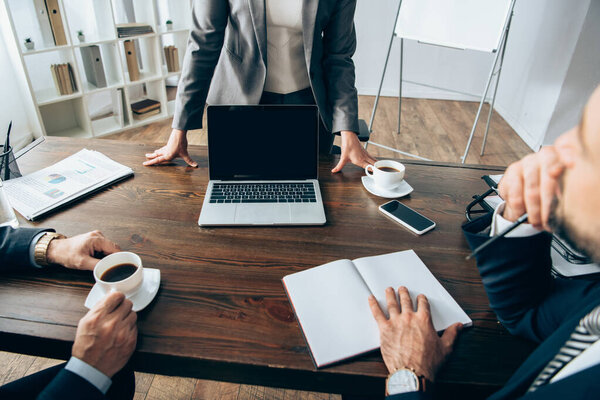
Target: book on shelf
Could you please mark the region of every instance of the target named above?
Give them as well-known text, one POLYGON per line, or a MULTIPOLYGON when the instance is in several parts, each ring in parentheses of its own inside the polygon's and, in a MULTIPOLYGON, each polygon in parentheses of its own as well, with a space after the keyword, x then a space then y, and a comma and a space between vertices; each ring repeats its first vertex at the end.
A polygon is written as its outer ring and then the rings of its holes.
POLYGON ((75 75, 71 64, 69 63, 66 64, 70 83, 70 89, 71 93, 73 93, 77 91, 77 86, 75 78, 75 75))
POLYGON ((106 78, 101 55, 100 48, 98 45, 81 47, 80 50, 86 76, 88 82, 98 88, 103 88, 107 86, 106 78))
POLYGON ((120 88, 115 90, 112 94, 113 114, 119 124, 120 128, 124 128, 124 110, 123 106, 124 102, 124 92, 122 88, 120 88))
POLYGON ((139 114, 137 113, 133 113, 133 115, 134 119, 139 120, 144 120, 153 116, 160 114, 161 111, 160 108, 154 110, 139 114))
POLYGON ((178 72, 180 68, 179 65, 178 49, 175 46, 171 45, 169 46, 165 46, 164 49, 165 58, 168 72, 178 72))
POLYGON ((150 33, 154 33, 153 29, 150 25, 142 23, 126 23, 124 24, 117 24, 116 26, 119 39, 120 38, 130 37, 133 36, 142 35, 150 33))
POLYGON ((131 104, 131 108, 134 114, 144 114, 153 110, 160 109, 160 102, 152 99, 144 99, 131 104))
POLYGON ((136 81, 140 79, 140 73, 137 58, 137 53, 135 48, 135 44, 132 40, 127 40, 123 43, 125 51, 126 60, 129 76, 130 81, 136 81))
POLYGON ((45 0, 46 8, 55 45, 58 46, 66 45, 67 41, 58 0, 45 0))
POLYGON ((414 305, 418 294, 423 294, 428 297, 434 329, 441 332, 458 321, 468 327, 473 322, 433 275, 413 250, 408 250, 383 255, 361 258, 353 260, 339 260, 283 277, 283 284, 315 364, 317 368, 334 363, 380 348, 380 339, 378 327, 372 315, 368 302, 369 295, 373 294, 384 312, 388 315, 385 289, 390 286, 396 289, 400 286, 407 287, 414 305))
POLYGON ((134 174, 133 169, 116 162, 105 155, 96 151, 84 149, 51 166, 30 174, 3 182, 12 206, 24 217, 29 220, 34 220, 38 218, 110 185, 134 174))
POLYGON ((72 66, 68 63, 61 64, 52 64, 50 67, 54 82, 57 90, 60 95, 67 95, 75 93, 77 91, 77 87, 72 66))

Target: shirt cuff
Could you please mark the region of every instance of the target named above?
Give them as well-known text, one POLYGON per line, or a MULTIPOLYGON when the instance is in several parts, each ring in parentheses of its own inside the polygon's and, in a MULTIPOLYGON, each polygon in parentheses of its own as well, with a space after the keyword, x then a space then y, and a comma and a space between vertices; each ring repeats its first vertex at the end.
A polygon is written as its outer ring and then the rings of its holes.
MULTIPOLYGON (((506 202, 502 201, 496 208, 493 215, 491 227, 490 232, 490 237, 495 236, 514 223, 506 219, 501 215, 504 211, 506 202)), ((507 234, 505 237, 509 238, 533 236, 541 232, 542 231, 527 223, 523 223, 507 234)))
POLYGON ((69 361, 65 367, 65 369, 81 377, 86 380, 94 386, 105 395, 112 383, 111 379, 100 371, 81 360, 77 358, 72 356, 69 361))
POLYGON ((31 242, 29 248, 30 264, 37 268, 42 268, 44 267, 40 265, 35 262, 35 247, 36 245, 43 235, 44 235, 49 232, 48 231, 44 231, 35 236, 31 242))

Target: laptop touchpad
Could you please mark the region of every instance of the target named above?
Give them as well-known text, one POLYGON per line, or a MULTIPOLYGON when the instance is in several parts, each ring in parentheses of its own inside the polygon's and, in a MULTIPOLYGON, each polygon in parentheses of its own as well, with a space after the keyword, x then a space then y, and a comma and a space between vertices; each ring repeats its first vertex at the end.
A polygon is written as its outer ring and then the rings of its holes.
POLYGON ((290 206, 287 204, 274 203, 256 204, 242 204, 237 204, 235 219, 235 223, 242 224, 259 224, 282 223, 291 223, 291 217, 290 206))

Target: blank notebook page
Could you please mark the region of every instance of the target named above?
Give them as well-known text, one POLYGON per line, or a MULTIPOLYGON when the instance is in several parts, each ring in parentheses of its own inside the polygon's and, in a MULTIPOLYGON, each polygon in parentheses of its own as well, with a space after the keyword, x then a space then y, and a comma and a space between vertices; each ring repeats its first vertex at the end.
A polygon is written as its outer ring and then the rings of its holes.
POLYGON ((321 266, 286 276, 283 281, 313 356, 316 366, 320 367, 378 348, 380 344, 378 328, 371 314, 368 303, 369 290, 351 262, 347 260, 339 260, 321 266))
POLYGON ((404 286, 408 288, 414 306, 416 307, 416 298, 418 294, 424 294, 429 300, 434 327, 437 331, 441 331, 456 322, 460 322, 469 327, 473 322, 433 275, 413 250, 404 251, 354 260, 354 264, 358 270, 383 309, 387 312, 387 307, 385 297, 385 288, 392 286, 396 291, 399 286, 404 286))

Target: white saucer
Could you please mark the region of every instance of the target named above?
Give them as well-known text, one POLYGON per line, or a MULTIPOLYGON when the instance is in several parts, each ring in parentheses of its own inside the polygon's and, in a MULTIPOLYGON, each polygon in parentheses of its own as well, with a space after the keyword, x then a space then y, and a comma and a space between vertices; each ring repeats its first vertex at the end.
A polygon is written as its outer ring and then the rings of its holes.
MULTIPOLYGON (((156 295, 160 286, 160 281, 161 275, 159 269, 148 268, 144 268, 143 271, 144 274, 142 286, 136 292, 126 297, 133 302, 132 311, 137 312, 149 305, 156 295)), ((85 307, 90 309, 100 300, 106 295, 106 291, 99 285, 95 284, 88 295, 85 302, 85 307)))
POLYGON ((404 179, 400 184, 394 188, 390 189, 385 189, 380 187, 376 185, 373 178, 369 176, 362 176, 361 180, 366 190, 372 194, 380 197, 389 198, 396 198, 405 196, 411 193, 414 190, 404 179))

